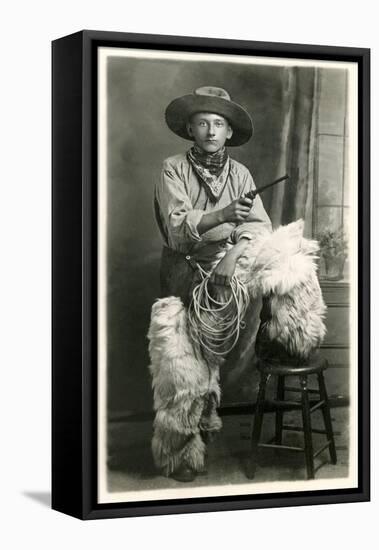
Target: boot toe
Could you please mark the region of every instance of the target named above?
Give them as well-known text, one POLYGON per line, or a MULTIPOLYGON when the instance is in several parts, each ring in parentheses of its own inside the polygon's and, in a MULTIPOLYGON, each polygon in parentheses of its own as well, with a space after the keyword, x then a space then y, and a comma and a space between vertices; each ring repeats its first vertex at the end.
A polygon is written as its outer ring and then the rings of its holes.
POLYGON ((181 466, 169 476, 177 481, 184 482, 189 482, 193 481, 196 477, 196 473, 192 469, 187 466, 181 466))

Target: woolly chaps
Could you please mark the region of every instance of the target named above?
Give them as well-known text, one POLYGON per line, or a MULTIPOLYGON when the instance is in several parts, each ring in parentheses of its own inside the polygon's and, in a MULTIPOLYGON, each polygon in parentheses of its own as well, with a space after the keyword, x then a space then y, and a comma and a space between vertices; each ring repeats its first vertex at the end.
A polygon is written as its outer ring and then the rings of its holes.
POLYGON ((206 433, 220 431, 221 421, 217 414, 216 409, 220 402, 219 373, 219 366, 209 366, 202 357, 200 350, 196 350, 189 338, 187 327, 187 311, 178 297, 168 297, 156 301, 152 308, 151 321, 148 337, 150 341, 149 350, 151 362, 150 367, 154 397, 154 407, 156 411, 152 449, 155 463, 167 477, 182 463, 199 472, 204 468, 205 445, 203 440, 206 433))
MULTIPOLYGON (((219 374, 220 360, 211 360, 190 340, 187 319, 187 311, 178 297, 169 297, 157 300, 152 307, 149 337, 150 370, 154 395, 154 408, 156 412, 152 448, 155 464, 164 475, 168 476, 180 465, 184 464, 198 472, 204 468, 207 434, 218 432, 223 424, 215 411, 220 402, 219 374)), ((323 318, 326 310, 317 278, 317 263, 318 242, 303 238, 303 220, 298 220, 271 233, 263 232, 248 244, 236 267, 235 275, 246 285, 252 298, 263 296, 266 314, 261 323, 256 348, 263 357, 277 345, 296 360, 305 361, 323 340, 325 333, 323 318)))

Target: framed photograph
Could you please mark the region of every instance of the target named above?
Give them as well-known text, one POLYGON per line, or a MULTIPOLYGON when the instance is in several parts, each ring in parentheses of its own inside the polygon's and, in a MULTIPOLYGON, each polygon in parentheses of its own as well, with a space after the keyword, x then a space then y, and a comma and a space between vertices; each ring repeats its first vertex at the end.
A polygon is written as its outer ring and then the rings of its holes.
POLYGON ((53 297, 52 508, 83 519, 365 501, 370 499, 369 418, 370 297, 369 232, 370 49, 88 31, 84 31, 53 41, 53 297))

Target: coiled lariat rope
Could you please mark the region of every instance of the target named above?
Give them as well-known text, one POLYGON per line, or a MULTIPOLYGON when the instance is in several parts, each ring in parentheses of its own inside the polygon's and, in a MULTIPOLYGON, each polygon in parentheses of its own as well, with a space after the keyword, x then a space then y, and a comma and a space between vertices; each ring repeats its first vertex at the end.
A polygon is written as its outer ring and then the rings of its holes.
POLYGON ((193 289, 191 302, 188 311, 189 328, 191 336, 201 347, 209 352, 218 356, 225 356, 233 349, 238 340, 241 329, 245 328, 244 317, 249 304, 249 295, 246 287, 235 275, 231 279, 230 286, 225 288, 230 291, 230 296, 223 301, 216 300, 208 290, 211 274, 207 272, 198 264, 199 270, 203 280, 193 289))

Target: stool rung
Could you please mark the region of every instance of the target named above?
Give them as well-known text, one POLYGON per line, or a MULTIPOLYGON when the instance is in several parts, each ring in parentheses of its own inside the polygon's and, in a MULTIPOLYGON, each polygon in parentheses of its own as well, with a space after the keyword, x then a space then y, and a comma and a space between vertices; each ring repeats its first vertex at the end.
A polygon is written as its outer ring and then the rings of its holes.
POLYGON ((330 446, 331 441, 329 439, 328 442, 319 449, 313 454, 313 458, 315 458, 322 452, 327 448, 330 446))
POLYGON ((301 406, 301 402, 300 401, 280 400, 268 400, 267 403, 273 404, 273 405, 281 407, 299 407, 301 406))
POLYGON ((259 442, 258 447, 270 448, 279 449, 291 450, 295 451, 299 451, 304 452, 304 449, 300 447, 289 446, 285 445, 278 444, 260 443, 259 442))
MULTIPOLYGON (((301 388, 289 386, 285 386, 284 389, 286 391, 296 392, 300 392, 302 391, 301 388)), ((313 393, 319 393, 319 390, 315 389, 308 389, 308 392, 313 393)))
MULTIPOLYGON (((300 432, 304 432, 304 428, 302 427, 297 426, 283 425, 282 428, 283 430, 300 432)), ((313 428, 312 427, 312 432, 325 435, 328 433, 324 430, 313 428)))
POLYGON ((312 413, 318 409, 319 408, 325 405, 325 400, 322 400, 320 401, 316 404, 310 408, 310 412, 312 413))

